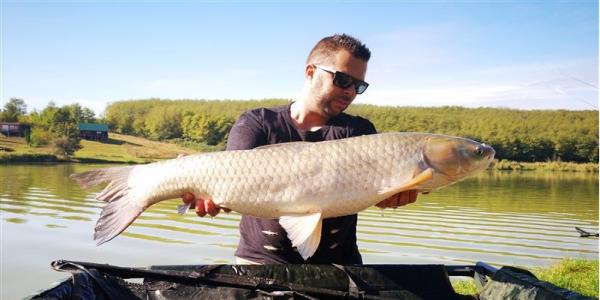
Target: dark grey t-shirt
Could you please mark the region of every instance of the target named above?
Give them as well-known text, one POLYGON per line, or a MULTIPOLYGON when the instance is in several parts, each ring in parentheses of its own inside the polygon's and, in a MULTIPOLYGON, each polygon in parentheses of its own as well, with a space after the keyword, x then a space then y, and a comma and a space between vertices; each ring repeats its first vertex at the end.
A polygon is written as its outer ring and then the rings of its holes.
MULTIPOLYGON (((356 244, 356 233, 357 215, 325 219, 323 223, 321 241, 316 253, 305 262, 298 252, 292 247, 284 229, 279 224, 277 219, 262 219, 244 215, 241 219, 240 226, 240 241, 235 255, 239 257, 263 264, 294 263, 316 263, 362 264, 362 259, 356 244)), ((363 118, 350 115, 343 113, 329 120, 326 125, 316 131, 304 131, 295 127, 290 116, 290 104, 273 108, 260 108, 245 112, 238 119, 229 133, 227 150, 237 150, 250 149, 264 145, 298 141, 316 142, 376 133, 375 128, 371 122, 363 118)))

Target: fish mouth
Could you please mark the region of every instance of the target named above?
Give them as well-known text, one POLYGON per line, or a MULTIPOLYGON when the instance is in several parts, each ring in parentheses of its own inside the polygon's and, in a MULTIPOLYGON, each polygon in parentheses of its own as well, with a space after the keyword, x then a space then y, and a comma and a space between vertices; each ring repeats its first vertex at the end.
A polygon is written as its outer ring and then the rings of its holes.
POLYGON ((476 147, 476 151, 481 151, 482 155, 484 159, 491 162, 495 156, 496 152, 491 146, 487 145, 484 143, 482 143, 482 144, 476 147))

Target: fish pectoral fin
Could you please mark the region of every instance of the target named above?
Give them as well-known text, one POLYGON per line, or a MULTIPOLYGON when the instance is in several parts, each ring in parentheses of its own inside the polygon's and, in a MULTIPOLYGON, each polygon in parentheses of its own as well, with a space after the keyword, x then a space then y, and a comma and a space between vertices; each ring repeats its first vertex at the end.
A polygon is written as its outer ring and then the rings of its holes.
POLYGON ((292 241, 292 246, 297 247, 298 251, 305 261, 315 253, 319 245, 321 237, 322 219, 322 212, 312 213, 314 214, 290 216, 283 216, 279 218, 280 225, 286 230, 288 237, 292 241))
POLYGON ((391 187, 382 189, 377 193, 380 195, 384 195, 386 198, 404 191, 414 189, 420 184, 429 180, 433 178, 433 168, 428 168, 415 176, 409 181, 398 186, 391 187))
POLYGON ((177 213, 181 215, 182 215, 186 214, 189 210, 191 208, 192 202, 188 202, 190 203, 178 205, 177 208, 177 213))

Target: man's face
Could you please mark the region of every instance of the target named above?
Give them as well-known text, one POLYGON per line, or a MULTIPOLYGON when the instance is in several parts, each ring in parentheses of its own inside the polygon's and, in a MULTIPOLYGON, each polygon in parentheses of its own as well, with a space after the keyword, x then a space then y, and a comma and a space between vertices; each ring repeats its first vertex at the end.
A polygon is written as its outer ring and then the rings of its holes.
MULTIPOLYGON (((315 110, 325 117, 330 118, 336 116, 345 110, 352 102, 356 96, 356 92, 354 84, 344 89, 333 85, 333 74, 317 68, 313 66, 309 66, 312 70, 311 92, 312 96, 310 105, 313 110, 315 110)), ((357 79, 365 81, 367 66, 367 62, 363 60, 355 58, 347 50, 340 50, 334 55, 333 64, 322 63, 322 65, 330 69, 348 74, 357 79)))

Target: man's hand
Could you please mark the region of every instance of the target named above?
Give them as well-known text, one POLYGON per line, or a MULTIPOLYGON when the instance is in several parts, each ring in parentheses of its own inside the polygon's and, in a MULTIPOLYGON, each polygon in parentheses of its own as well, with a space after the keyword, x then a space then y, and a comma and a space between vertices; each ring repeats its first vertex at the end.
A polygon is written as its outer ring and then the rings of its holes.
MULTIPOLYGON (((214 217, 220 212, 221 208, 214 203, 212 199, 208 199, 196 198, 193 193, 187 192, 182 195, 182 200, 186 205, 191 203, 190 208, 194 208, 196 213, 199 217, 203 217, 207 214, 214 217)), ((228 214, 231 210, 227 208, 223 208, 223 212, 224 211, 228 214)), ((176 157, 179 158, 186 156, 186 154, 180 154, 176 157)))
POLYGON ((395 208, 409 204, 415 202, 417 198, 417 190, 410 190, 408 191, 401 192, 386 199, 375 205, 381 209, 387 208, 395 208))
MULTIPOLYGON (((187 192, 182 195, 182 199, 185 204, 191 203, 190 208, 194 208, 196 213, 199 217, 203 217, 208 214, 211 216, 216 216, 220 212, 221 208, 215 204, 212 199, 208 199, 196 198, 193 193, 187 192)), ((227 208, 222 208, 228 214, 231 210, 227 208)))

